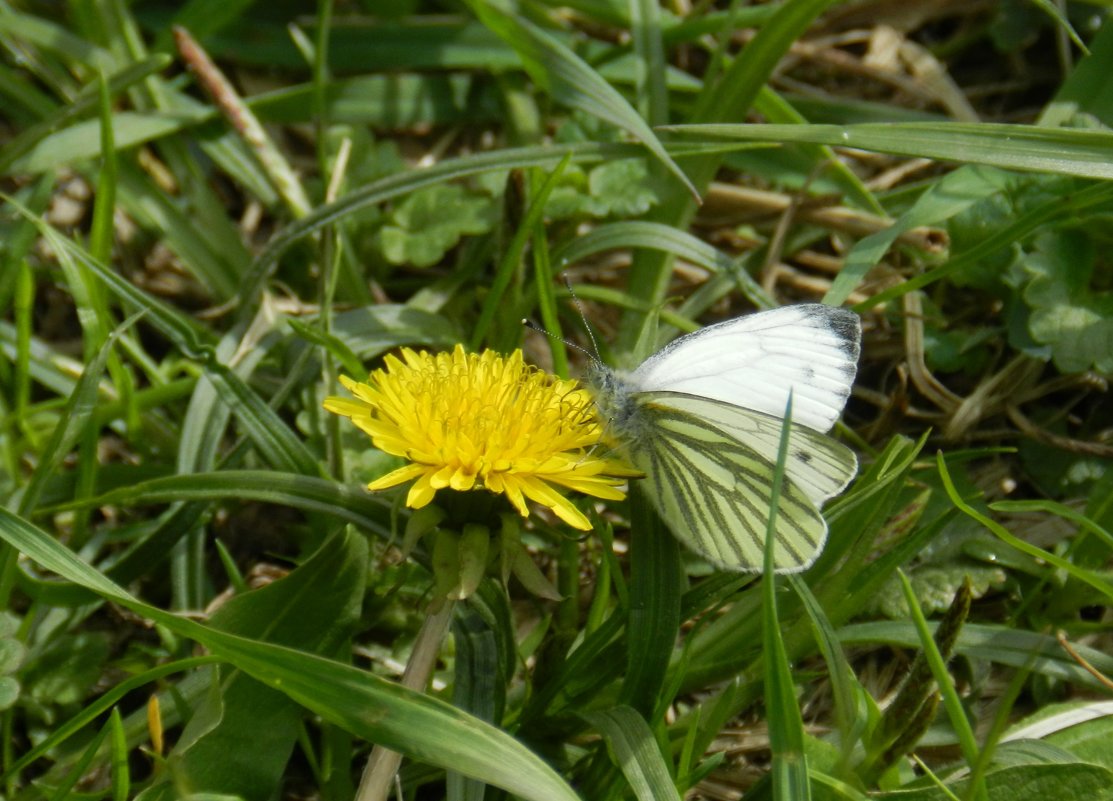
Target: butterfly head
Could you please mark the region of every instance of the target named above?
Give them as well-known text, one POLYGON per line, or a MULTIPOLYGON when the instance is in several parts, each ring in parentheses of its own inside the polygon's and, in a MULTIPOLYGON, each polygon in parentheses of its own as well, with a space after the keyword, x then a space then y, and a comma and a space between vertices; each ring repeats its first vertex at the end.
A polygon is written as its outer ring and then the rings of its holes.
POLYGON ((637 425, 637 401, 635 397, 636 389, 623 374, 612 369, 594 358, 584 377, 592 393, 599 415, 606 429, 621 440, 629 441, 637 437, 631 429, 637 425))

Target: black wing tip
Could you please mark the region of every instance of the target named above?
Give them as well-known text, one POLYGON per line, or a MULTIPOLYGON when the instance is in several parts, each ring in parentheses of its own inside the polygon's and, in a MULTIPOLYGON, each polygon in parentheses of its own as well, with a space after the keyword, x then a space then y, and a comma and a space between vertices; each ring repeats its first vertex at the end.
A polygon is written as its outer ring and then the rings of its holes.
POLYGON ((821 318, 828 329, 839 337, 847 354, 855 363, 860 355, 861 343, 861 321, 859 316, 850 309, 816 303, 802 305, 802 309, 809 313, 821 318))
POLYGON ((859 315, 847 308, 839 306, 834 306, 818 303, 809 303, 798 306, 801 310, 810 315, 821 317, 833 330, 860 332, 861 324, 859 315))

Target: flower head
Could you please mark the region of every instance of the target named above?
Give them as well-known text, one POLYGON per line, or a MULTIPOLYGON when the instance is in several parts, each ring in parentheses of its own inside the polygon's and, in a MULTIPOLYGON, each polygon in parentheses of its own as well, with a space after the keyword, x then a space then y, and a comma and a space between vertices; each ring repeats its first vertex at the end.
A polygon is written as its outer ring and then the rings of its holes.
POLYGON ((594 455, 589 450, 603 434, 590 395, 573 381, 560 380, 524 363, 520 349, 505 357, 491 351, 468 355, 459 344, 452 353, 431 354, 403 348, 399 357, 387 355, 384 369, 375 370, 365 384, 341 376, 341 381, 355 398, 328 397, 323 407, 351 419, 380 450, 406 459, 410 463, 368 484, 369 490, 379 490, 414 480, 405 503, 414 509, 430 504, 437 490, 447 488, 460 491, 482 488, 504 495, 522 516, 527 516, 526 498, 547 507, 568 524, 585 531, 592 527, 586 517, 556 488, 565 488, 607 499, 621 500, 626 495, 620 487, 627 477, 641 475, 619 461, 594 455))

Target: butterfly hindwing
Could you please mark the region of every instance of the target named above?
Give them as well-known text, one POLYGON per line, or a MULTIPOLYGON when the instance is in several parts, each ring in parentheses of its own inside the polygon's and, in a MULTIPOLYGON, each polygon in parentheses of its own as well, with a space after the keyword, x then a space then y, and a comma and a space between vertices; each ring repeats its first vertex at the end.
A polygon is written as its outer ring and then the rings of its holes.
MULTIPOLYGON (((833 439, 793 422, 785 474, 817 506, 844 490, 857 472, 857 459, 853 451, 833 439)), ((751 449, 774 459, 780 445, 783 419, 712 399, 673 392, 644 392, 636 395, 641 402, 664 405, 705 420, 751 449)))
MULTIPOLYGON (((648 493, 662 518, 677 537, 716 566, 735 571, 756 571, 762 568, 768 515, 771 507, 774 463, 765 456, 767 449, 758 450, 724 428, 720 420, 658 401, 655 396, 673 393, 637 393, 640 437, 626 447, 635 467, 645 472, 650 485, 648 493)), ((821 550, 827 534, 827 525, 807 493, 787 474, 781 487, 775 533, 774 560, 777 572, 795 572, 810 566, 821 550)), ((780 421, 772 418, 779 433, 780 421)))

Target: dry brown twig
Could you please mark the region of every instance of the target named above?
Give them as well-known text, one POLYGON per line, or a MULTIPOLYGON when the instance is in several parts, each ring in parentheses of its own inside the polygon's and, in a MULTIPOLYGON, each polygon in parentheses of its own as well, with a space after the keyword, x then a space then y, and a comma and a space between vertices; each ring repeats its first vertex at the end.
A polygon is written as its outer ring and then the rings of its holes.
MULTIPOLYGON (((801 200, 798 195, 734 185, 723 182, 713 182, 708 189, 699 217, 700 222, 721 224, 729 219, 730 223, 782 214, 793 208, 797 220, 856 237, 863 237, 891 227, 894 221, 858 209, 827 203, 815 198, 801 200)), ((949 244, 949 239, 943 228, 917 227, 898 235, 897 242, 930 253, 941 253, 949 244)))
POLYGON ((1113 691, 1113 680, 1100 671, 1076 651, 1067 639, 1064 631, 1057 631, 1057 639, 1062 648, 1067 652, 1069 656, 1107 688, 1113 691))
POLYGON ((905 323, 905 340, 906 356, 910 380, 919 392, 946 414, 951 415, 959 408, 963 401, 962 397, 954 393, 936 379, 926 365, 924 342, 923 312, 921 295, 917 292, 911 292, 904 295, 902 299, 905 323))
POLYGON ((1084 441, 1056 434, 1035 424, 1020 410, 1020 404, 1078 384, 1082 379, 1076 376, 1064 377, 1039 386, 1035 383, 1044 368, 1043 362, 1021 354, 999 371, 986 378, 966 397, 957 395, 936 379, 925 363, 922 303, 918 292, 904 295, 906 358, 911 382, 922 395, 938 407, 947 417, 943 432, 945 439, 956 440, 968 437, 976 425, 987 418, 1003 412, 1022 434, 1051 447, 1072 453, 1113 459, 1113 446, 1102 443, 1084 441))

